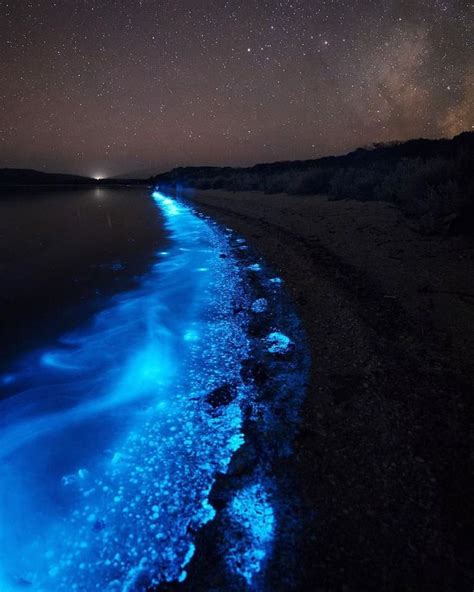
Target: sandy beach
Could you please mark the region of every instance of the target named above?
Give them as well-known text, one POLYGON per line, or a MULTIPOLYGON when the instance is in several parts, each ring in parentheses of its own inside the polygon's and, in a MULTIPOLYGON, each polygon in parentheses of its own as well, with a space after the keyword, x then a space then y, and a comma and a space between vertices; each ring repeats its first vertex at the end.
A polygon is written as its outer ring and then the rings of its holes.
MULTIPOLYGON (((297 196, 203 191, 191 196, 197 208, 242 235, 282 277, 302 320, 311 345, 312 373, 294 456, 295 484, 302 496, 301 512, 305 530, 293 541, 304 575, 295 586, 299 590, 464 590, 473 583, 469 567, 469 501, 472 497, 469 473, 471 387, 474 374, 474 339, 472 328, 474 309, 473 242, 461 237, 424 236, 416 232, 396 207, 380 202, 328 201, 324 196, 297 196)), ((275 589, 279 589, 278 574, 285 569, 277 550, 274 561, 275 589)))

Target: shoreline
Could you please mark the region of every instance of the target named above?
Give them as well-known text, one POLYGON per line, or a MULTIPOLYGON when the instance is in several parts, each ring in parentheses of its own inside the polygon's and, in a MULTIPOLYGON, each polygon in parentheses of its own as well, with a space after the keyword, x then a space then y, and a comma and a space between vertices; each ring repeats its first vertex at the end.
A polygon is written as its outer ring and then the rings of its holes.
MULTIPOLYGON (((307 340, 293 306, 282 286, 281 278, 275 276, 274 271, 247 243, 242 237, 223 225, 215 225, 228 239, 228 251, 224 253, 238 266, 243 292, 234 304, 234 316, 245 329, 249 352, 241 361, 240 373, 242 394, 241 405, 244 420, 242 426, 243 443, 234 453, 226 470, 217 475, 210 494, 210 502, 216 511, 215 518, 196 532, 196 552, 188 567, 189 576, 179 590, 196 592, 214 590, 293 590, 298 574, 298 559, 292 552, 292 542, 300 522, 296 507, 300 505, 292 468, 292 443, 296 435, 310 364, 307 340), (236 503, 245 510, 241 515, 242 525, 237 525, 235 515, 236 503), (277 567, 273 564, 274 547, 279 549, 278 555, 284 558, 277 567), (284 339, 269 347, 271 334, 284 339)), ((211 216, 203 215, 205 219, 215 223, 211 216)))
MULTIPOLYGON (((395 590, 406 589, 459 590, 470 583, 468 502, 469 496, 469 388, 474 374, 472 364, 474 348, 468 329, 472 313, 473 281, 467 273, 473 257, 473 243, 458 237, 428 237, 416 234, 395 207, 379 202, 330 201, 320 196, 295 196, 211 191, 194 193, 191 200, 198 209, 239 233, 283 278, 310 340, 313 365, 293 461, 298 487, 302 494, 301 513, 303 531, 294 544, 294 551, 300 559, 301 580, 294 590, 395 590)), ((270 570, 276 575, 284 569, 277 552, 270 570)))
POLYGON ((156 191, 151 194, 170 247, 155 253, 154 265, 140 278, 136 289, 122 293, 84 325, 25 357, 8 379, 14 396, 2 402, 2 477, 7 486, 0 513, 9 517, 0 543, 4 551, 0 565, 1 587, 9 590, 19 585, 59 590, 75 585, 89 590, 109 584, 142 589, 174 589, 209 590, 216 581, 219 590, 259 589, 275 540, 286 523, 287 537, 293 536, 293 524, 288 522, 291 488, 285 486, 287 474, 275 470, 280 461, 287 464, 310 364, 300 323, 281 290, 281 283, 242 239, 190 207, 156 191), (28 536, 24 536, 23 521, 29 522, 28 536), (18 542, 13 550, 7 542, 13 538, 18 542), (207 565, 210 547, 214 565, 207 565), (30 465, 26 480, 21 468, 30 465), (45 557, 40 549, 51 549, 45 557))

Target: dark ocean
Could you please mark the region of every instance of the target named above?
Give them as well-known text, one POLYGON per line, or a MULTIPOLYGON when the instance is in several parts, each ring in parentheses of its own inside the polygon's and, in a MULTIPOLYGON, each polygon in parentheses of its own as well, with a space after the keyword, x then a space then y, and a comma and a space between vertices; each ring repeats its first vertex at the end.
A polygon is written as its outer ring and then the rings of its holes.
POLYGON ((14 358, 79 325, 101 309, 112 295, 134 287, 137 278, 148 269, 157 250, 167 244, 160 213, 155 206, 147 188, 25 188, 0 191, 0 351, 0 373, 6 370, 14 358))

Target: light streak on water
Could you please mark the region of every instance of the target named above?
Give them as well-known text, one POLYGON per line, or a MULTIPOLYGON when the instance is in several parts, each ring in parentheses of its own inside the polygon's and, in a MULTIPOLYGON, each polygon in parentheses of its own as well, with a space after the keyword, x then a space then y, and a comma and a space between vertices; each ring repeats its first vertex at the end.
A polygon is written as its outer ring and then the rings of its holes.
MULTIPOLYGON (((157 191, 152 196, 164 214, 172 245, 166 252, 157 253, 157 260, 137 289, 119 296, 87 326, 63 338, 56 347, 27 356, 1 382, 15 393, 0 403, 0 591, 9 592, 30 588, 34 592, 145 591, 149 585, 186 580, 186 567, 195 552, 193 533, 216 515, 208 499, 217 473, 225 473, 232 455, 244 443, 241 400, 251 397, 251 386, 242 384, 239 364, 249 351, 244 329, 233 317, 234 299, 242 288, 235 260, 219 256, 228 247, 226 236, 187 207, 157 191), (220 407, 208 403, 209 392, 229 384, 234 395, 220 407)), ((260 536, 262 546, 269 544, 271 515, 267 499, 259 489, 238 494, 234 500, 236 518, 258 498, 263 506, 265 536, 260 536)), ((260 546, 255 552, 257 571, 262 561, 260 546)), ((248 569, 243 575, 250 582, 248 569)), ((247 548, 234 553, 249 553, 247 548)))

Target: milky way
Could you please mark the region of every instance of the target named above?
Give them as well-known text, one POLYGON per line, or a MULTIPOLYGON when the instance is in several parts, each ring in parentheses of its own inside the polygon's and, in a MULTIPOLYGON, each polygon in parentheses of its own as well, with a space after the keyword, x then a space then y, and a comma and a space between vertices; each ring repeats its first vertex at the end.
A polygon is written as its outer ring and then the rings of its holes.
POLYGON ((306 158, 342 152, 367 143, 421 136, 430 137, 449 136, 474 126, 473 4, 466 0, 374 1, 368 0, 234 1, 118 0, 0 1, 0 166, 17 166, 68 171, 98 176, 140 172, 158 172, 179 164, 249 164, 260 161, 306 158))

